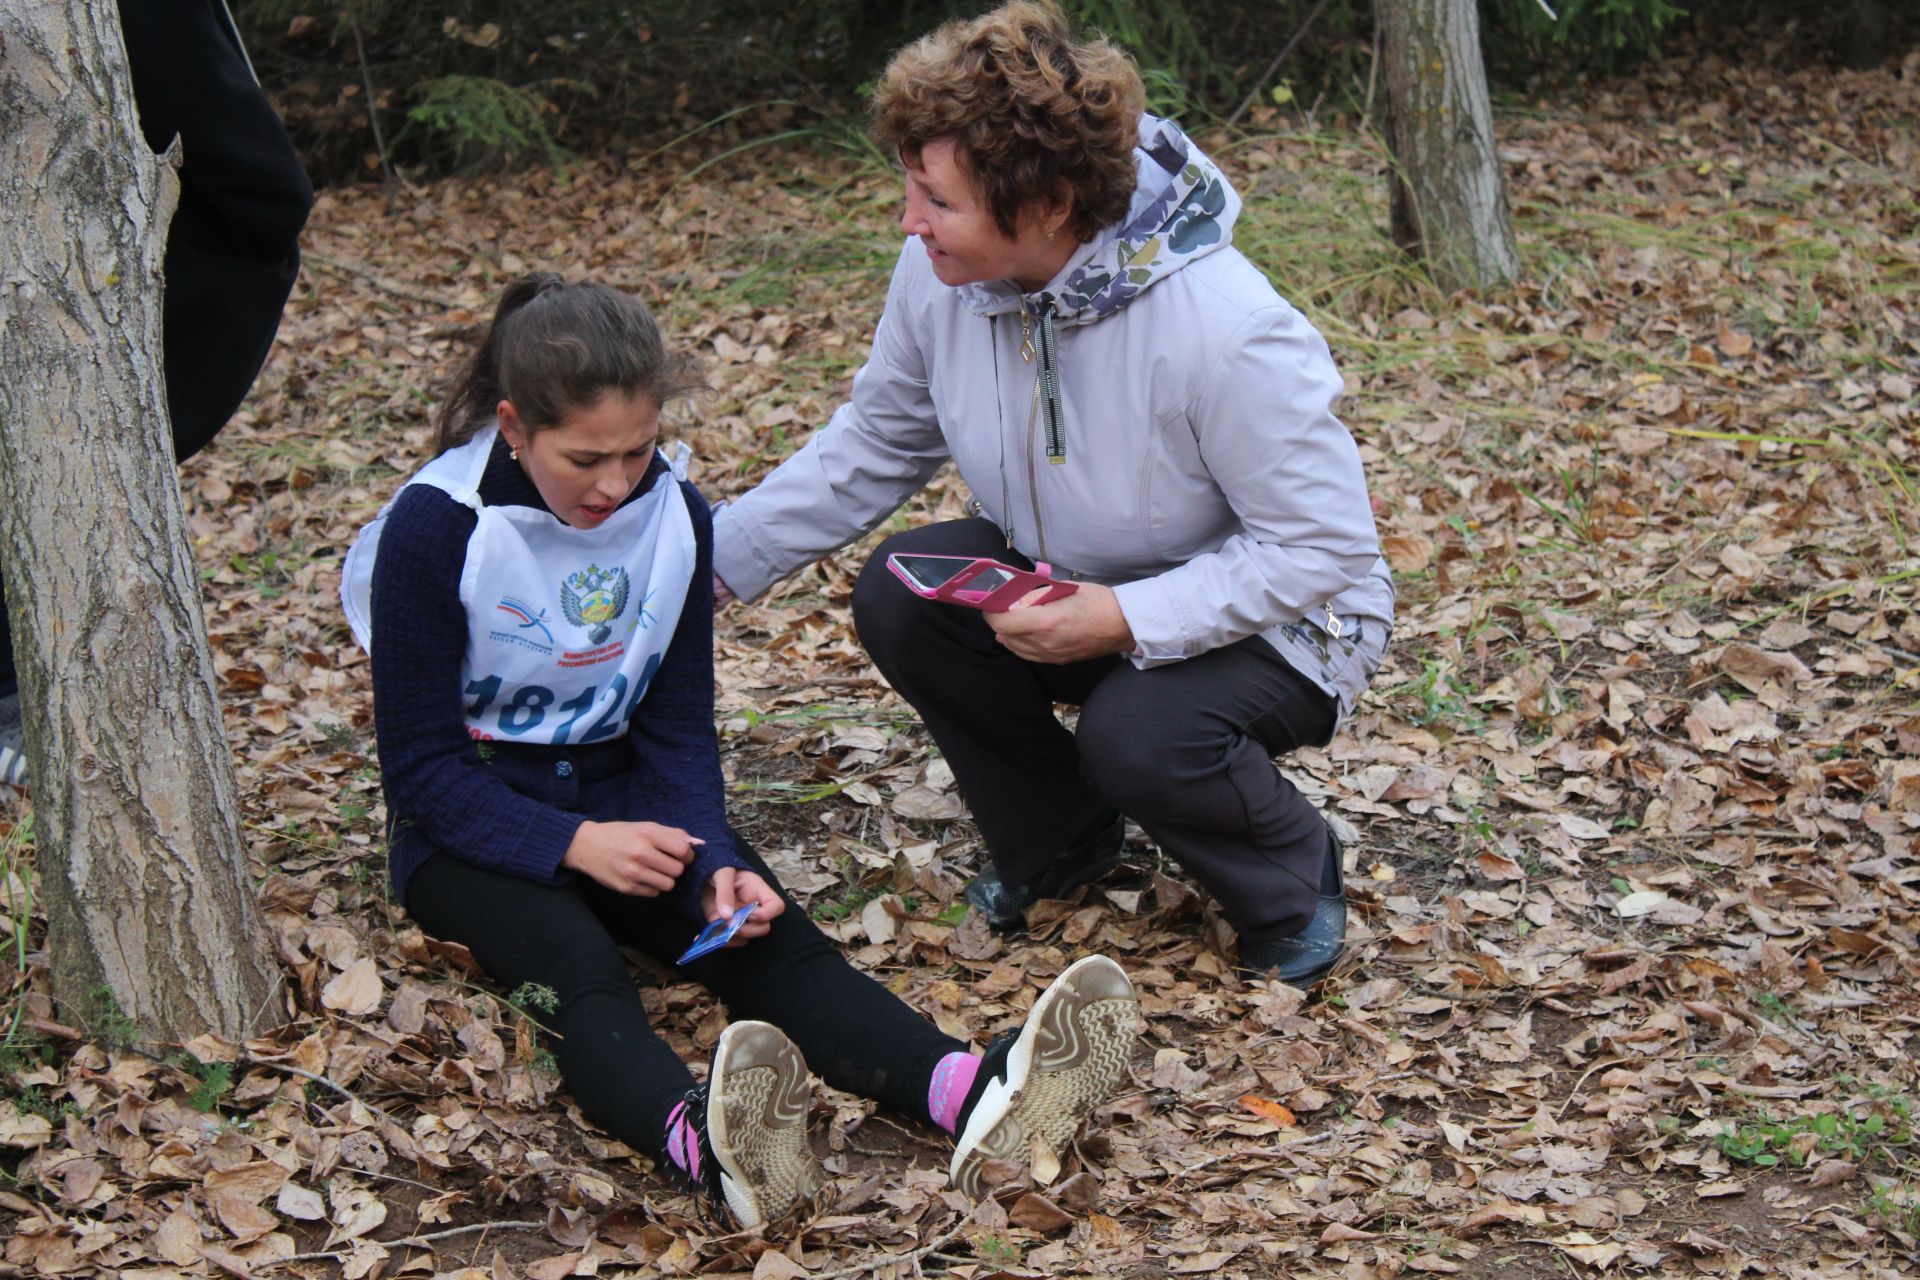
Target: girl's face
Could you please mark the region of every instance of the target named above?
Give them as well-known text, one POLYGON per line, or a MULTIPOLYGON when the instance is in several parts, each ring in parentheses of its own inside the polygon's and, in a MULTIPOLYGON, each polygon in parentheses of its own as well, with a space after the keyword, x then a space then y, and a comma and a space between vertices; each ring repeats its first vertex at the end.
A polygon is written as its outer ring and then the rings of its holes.
POLYGON ((578 529, 591 529, 603 523, 635 489, 647 471, 657 442, 660 404, 644 394, 626 395, 611 391, 590 405, 574 409, 553 426, 529 433, 511 402, 503 399, 498 406, 500 430, 549 508, 564 523, 578 529))
POLYGON ((1000 229, 956 151, 952 138, 939 138, 922 147, 918 165, 904 165, 906 203, 901 220, 902 231, 920 238, 936 277, 949 287, 1003 279, 1013 280, 1025 293, 1037 290, 1051 280, 1077 248, 1072 236, 1059 231, 1069 211, 1057 205, 1023 212, 1018 221, 1018 234, 1010 238, 1000 229), (1057 234, 1049 240, 1049 228, 1057 234))

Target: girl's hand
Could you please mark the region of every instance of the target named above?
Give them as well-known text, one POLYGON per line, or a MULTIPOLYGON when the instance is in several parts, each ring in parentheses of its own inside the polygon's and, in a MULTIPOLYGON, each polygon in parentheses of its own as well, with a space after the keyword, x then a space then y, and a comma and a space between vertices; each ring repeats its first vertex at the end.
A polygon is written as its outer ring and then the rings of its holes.
POLYGON ((1060 664, 1134 650, 1136 642, 1113 590, 1097 584, 1082 583, 1075 593, 1041 606, 1017 605, 1003 613, 985 615, 1000 644, 1027 661, 1060 664))
POLYGON ((687 864, 691 862, 701 841, 681 829, 648 822, 584 822, 579 826, 561 865, 579 871, 616 892, 653 898, 671 890, 687 864))
POLYGON ((716 571, 712 577, 714 608, 717 611, 734 602, 738 598, 716 571))
POLYGON ((786 902, 759 874, 733 867, 723 867, 714 873, 702 890, 701 903, 704 917, 709 921, 727 918, 739 907, 751 902, 758 903, 758 910, 748 917, 727 946, 738 947, 751 939, 766 935, 770 930, 772 920, 785 910, 786 902))

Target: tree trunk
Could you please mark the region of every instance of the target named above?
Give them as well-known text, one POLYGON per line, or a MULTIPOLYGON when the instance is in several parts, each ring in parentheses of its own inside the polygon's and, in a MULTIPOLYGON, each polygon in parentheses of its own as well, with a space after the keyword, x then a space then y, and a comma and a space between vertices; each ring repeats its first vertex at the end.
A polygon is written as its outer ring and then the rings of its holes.
POLYGON ((1494 139, 1475 0, 1380 0, 1376 13, 1382 24, 1387 96, 1387 139, 1392 156, 1391 213, 1393 238, 1402 248, 1425 257, 1436 279, 1446 288, 1481 287, 1514 278, 1519 265, 1494 139))
POLYGON ((283 1018, 279 976, 254 897, 237 824, 237 790, 214 681, 176 476, 160 365, 161 267, 178 185, 170 162, 150 155, 139 131, 115 0, 6 0, 0 7, 0 224, 0 545, 17 653, 55 997, 82 1024, 115 1012, 147 1035, 176 1041, 209 1031, 239 1039, 283 1018))

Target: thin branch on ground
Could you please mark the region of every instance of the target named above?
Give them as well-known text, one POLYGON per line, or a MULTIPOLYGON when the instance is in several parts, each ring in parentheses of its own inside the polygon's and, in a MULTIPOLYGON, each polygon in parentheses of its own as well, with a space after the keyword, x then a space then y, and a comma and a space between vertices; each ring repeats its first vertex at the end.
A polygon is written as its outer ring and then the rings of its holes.
MULTIPOLYGON (((544 1230, 548 1224, 544 1221, 525 1221, 503 1220, 454 1227, 436 1232, 417 1235, 395 1240, 368 1240, 364 1242, 389 1249, 426 1247, 435 1242, 466 1234, 499 1230, 544 1230)), ((253 1265, 261 1267, 308 1261, 340 1261, 349 1255, 346 1251, 332 1250, 298 1254, 253 1265)))
POLYGON ((369 283, 378 291, 398 299, 432 306, 445 310, 455 310, 462 305, 447 296, 427 293, 391 283, 370 269, 360 264, 336 258, 317 250, 307 248, 302 250, 302 260, 347 276, 361 279, 369 283))

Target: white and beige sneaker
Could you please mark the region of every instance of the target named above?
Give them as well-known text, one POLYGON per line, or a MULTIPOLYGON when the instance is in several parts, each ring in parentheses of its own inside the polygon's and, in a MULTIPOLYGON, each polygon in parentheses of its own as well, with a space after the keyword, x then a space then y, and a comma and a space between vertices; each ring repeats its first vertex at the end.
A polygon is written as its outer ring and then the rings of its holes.
POLYGON ((806 1120, 810 1101, 809 1074, 799 1051, 779 1029, 762 1021, 741 1021, 727 1026, 716 1046, 708 1081, 688 1094, 688 1111, 701 1138, 701 1184, 712 1201, 725 1205, 740 1229, 754 1229, 782 1216, 815 1193, 821 1184, 821 1172, 808 1141, 806 1120))
POLYGON ((959 1134, 950 1168, 951 1184, 974 1199, 983 1195, 982 1169, 993 1158, 1025 1165, 1039 1144, 1057 1156, 1063 1153, 1085 1119, 1127 1079, 1129 1061, 1139 1029, 1138 999, 1120 966, 1104 956, 1090 956, 1071 965, 1040 995, 1022 1029, 996 1040, 986 1051, 959 1119, 959 1134))

